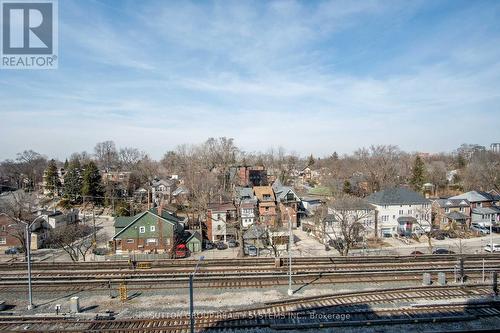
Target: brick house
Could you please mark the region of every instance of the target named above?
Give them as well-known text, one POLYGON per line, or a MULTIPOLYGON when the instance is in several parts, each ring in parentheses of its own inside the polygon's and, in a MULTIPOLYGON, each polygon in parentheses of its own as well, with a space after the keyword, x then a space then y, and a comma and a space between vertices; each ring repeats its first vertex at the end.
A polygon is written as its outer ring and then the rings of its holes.
POLYGON ((183 230, 183 226, 178 218, 160 207, 151 209, 131 217, 117 217, 114 224, 115 230, 115 234, 112 239, 113 250, 117 253, 127 252, 131 251, 136 252, 169 252, 182 240, 183 230))
POLYGON ((259 218, 260 222, 265 224, 269 226, 276 226, 277 222, 277 213, 275 197, 274 192, 271 186, 253 186, 254 193, 257 199, 258 204, 259 218))
POLYGON ((268 184, 267 172, 264 166, 247 166, 236 166, 231 168, 230 173, 231 178, 235 179, 236 186, 248 187, 246 186, 263 186, 268 184))
POLYGON ((452 199, 464 199, 470 201, 470 215, 471 223, 476 223, 487 226, 500 222, 500 210, 497 205, 500 201, 500 196, 495 193, 491 193, 482 191, 471 191, 449 198, 452 199))
POLYGON ((22 245, 18 238, 13 236, 14 232, 15 232, 10 225, 14 223, 8 216, 4 214, 0 214, 0 249, 4 250, 11 247, 18 247, 22 245))
POLYGON ((470 222, 470 214, 471 210, 469 201, 466 199, 436 199, 432 204, 432 218, 433 226, 437 227, 441 229, 446 229, 453 223, 464 228, 469 226, 470 222))
POLYGON ((291 187, 287 186, 283 186, 279 180, 278 180, 273 183, 272 187, 275 194, 278 212, 280 217, 281 225, 285 226, 288 225, 288 220, 290 215, 291 222, 293 228, 297 228, 300 224, 300 220, 298 214, 299 207, 301 200, 291 187))

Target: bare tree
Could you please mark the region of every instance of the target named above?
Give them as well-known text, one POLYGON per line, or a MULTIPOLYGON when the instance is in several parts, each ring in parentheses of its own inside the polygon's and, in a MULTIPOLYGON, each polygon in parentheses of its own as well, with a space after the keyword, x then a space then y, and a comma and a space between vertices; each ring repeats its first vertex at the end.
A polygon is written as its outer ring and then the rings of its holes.
POLYGON ((47 240, 48 245, 54 248, 61 248, 69 255, 72 261, 78 261, 81 259, 85 262, 92 248, 95 248, 97 242, 105 239, 107 235, 97 234, 93 227, 76 223, 56 228, 51 231, 47 240), (95 234, 97 238, 93 238, 95 234))
POLYGON ((465 169, 463 176, 464 188, 467 190, 482 190, 484 191, 494 189, 500 192, 500 154, 486 151, 484 152, 477 152, 472 155, 471 160, 465 169))
POLYGON ((129 171, 135 170, 135 169, 139 163, 146 155, 146 153, 140 151, 136 148, 128 147, 127 147, 119 149, 118 157, 120 164, 120 165, 124 170, 129 171))
POLYGON ((432 237, 436 237, 436 229, 433 228, 432 221, 431 204, 423 204, 415 209, 416 215, 416 224, 417 226, 415 234, 419 237, 425 236, 427 240, 429 251, 431 254, 433 249, 432 242, 432 237))
POLYGON ((445 187, 447 183, 446 172, 446 165, 444 161, 432 161, 426 166, 427 170, 428 179, 434 186, 434 195, 437 195, 438 190, 445 187))
POLYGON ((94 152, 96 157, 101 167, 107 170, 113 169, 117 165, 118 159, 118 154, 115 145, 114 141, 103 141, 105 142, 100 142, 95 145, 94 152))
POLYGON ((402 182, 399 176, 399 161, 402 156, 402 153, 397 146, 387 145, 372 146, 368 148, 361 148, 354 153, 354 157, 360 160, 362 167, 362 171, 367 177, 368 184, 371 192, 396 185, 402 182))
POLYGON ((365 231, 363 221, 370 217, 372 208, 365 202, 359 198, 348 196, 342 196, 329 204, 328 214, 328 218, 323 219, 322 225, 324 234, 329 240, 333 247, 343 256, 347 256, 349 252, 362 236, 365 231))

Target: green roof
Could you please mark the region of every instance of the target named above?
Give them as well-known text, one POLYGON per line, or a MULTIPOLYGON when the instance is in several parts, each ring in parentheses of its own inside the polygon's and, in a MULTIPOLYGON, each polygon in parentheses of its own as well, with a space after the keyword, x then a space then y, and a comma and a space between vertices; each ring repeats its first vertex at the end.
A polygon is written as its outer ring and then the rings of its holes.
MULTIPOLYGON (((167 220, 175 222, 180 222, 181 220, 177 217, 171 214, 167 211, 164 209, 162 212, 162 213, 161 217, 167 220)), ((158 215, 157 208, 155 207, 148 210, 150 211, 150 212, 156 215, 158 215)))
POLYGON ((143 213, 140 213, 134 216, 123 216, 117 217, 115 218, 114 227, 117 228, 123 228, 125 227, 138 217, 138 216, 142 214, 143 213))
MULTIPOLYGON (((126 227, 141 215, 144 213, 142 212, 133 216, 123 216, 117 217, 115 218, 114 227, 117 228, 124 228, 126 227)), ((164 210, 161 217, 169 221, 174 222, 180 222, 180 219, 172 215, 166 211, 164 210)), ((157 208, 151 208, 149 211, 154 214, 157 215, 157 208)))

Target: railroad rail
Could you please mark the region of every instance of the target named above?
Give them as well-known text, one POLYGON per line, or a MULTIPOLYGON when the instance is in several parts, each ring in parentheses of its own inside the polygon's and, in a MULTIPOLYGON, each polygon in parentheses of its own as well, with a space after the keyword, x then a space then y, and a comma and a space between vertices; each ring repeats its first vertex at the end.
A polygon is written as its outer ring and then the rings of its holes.
MULTIPOLYGON (((179 268, 157 268, 144 270, 127 268, 122 269, 72 270, 40 270, 36 267, 32 272, 33 285, 35 289, 39 289, 43 292, 50 292, 54 290, 95 290, 110 289, 112 285, 125 282, 132 288, 143 289, 162 289, 185 288, 187 284, 188 275, 193 269, 179 268)), ((444 272, 449 280, 456 275, 456 259, 434 258, 433 261, 397 262, 380 263, 376 262, 366 263, 313 264, 300 264, 293 266, 292 274, 294 283, 299 284, 310 284, 370 282, 407 281, 421 279, 424 272, 429 273, 444 272)), ((221 288, 264 287, 284 284, 287 277, 287 267, 210 267, 200 267, 196 283, 199 288, 210 288, 217 287, 221 288)), ((464 260, 464 273, 470 278, 479 278, 485 273, 500 270, 500 258, 493 256, 486 259, 472 259, 464 260)), ((3 271, 0 275, 0 291, 14 292, 26 289, 23 284, 27 278, 25 271, 3 271)))
MULTIPOLYGON (((264 304, 260 306, 225 312, 196 314, 195 325, 197 331, 211 332, 224 331, 224 332, 248 330, 259 327, 285 331, 290 329, 313 328, 317 329, 332 326, 350 326, 408 324, 414 324, 430 322, 469 321, 487 317, 500 317, 500 306, 491 296, 491 287, 484 285, 469 286, 421 287, 410 290, 401 288, 397 289, 378 290, 326 295, 278 301, 264 304)), ((141 332, 189 332, 189 317, 185 315, 161 314, 156 318, 117 319, 105 320, 87 320, 74 317, 66 318, 36 318, 32 317, 18 318, 0 317, 0 331, 7 333, 26 331, 33 332, 120 332, 124 333, 141 332)))
MULTIPOLYGON (((333 256, 327 257, 323 256, 315 257, 295 257, 292 261, 293 265, 329 265, 352 264, 356 265, 366 263, 400 263, 423 262, 439 261, 444 260, 449 261, 461 259, 467 260, 494 259, 500 259, 500 253, 488 253, 486 254, 464 254, 442 255, 395 256, 357 256, 345 257, 333 256)), ((131 267, 129 260, 117 260, 113 261, 75 262, 32 262, 32 269, 45 270, 75 269, 82 270, 111 269, 126 269, 131 267)), ((243 258, 239 259, 205 259, 201 268, 206 267, 274 267, 276 258, 243 258)), ((159 259, 157 260, 140 260, 136 262, 147 262, 151 264, 151 268, 193 268, 199 260, 187 259, 159 259)), ((26 262, 9 262, 0 264, 0 271, 21 270, 26 268, 26 262)), ((287 260, 282 260, 282 266, 286 267, 288 264, 287 260)))

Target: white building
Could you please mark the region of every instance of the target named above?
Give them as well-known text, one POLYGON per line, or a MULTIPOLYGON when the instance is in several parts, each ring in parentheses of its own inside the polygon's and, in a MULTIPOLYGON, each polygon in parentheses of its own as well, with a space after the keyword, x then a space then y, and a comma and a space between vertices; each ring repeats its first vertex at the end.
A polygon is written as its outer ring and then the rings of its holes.
POLYGON ((403 235, 408 236, 412 234, 430 230, 431 226, 431 208, 430 201, 417 192, 402 187, 383 190, 372 194, 365 199, 376 207, 377 215, 378 233, 380 236, 393 235, 403 235))
POLYGON ((471 212, 471 223, 478 224, 488 227, 491 225, 495 225, 500 223, 500 208, 494 206, 489 207, 485 207, 473 208, 471 212))
POLYGON ((78 221, 79 211, 78 209, 72 209, 64 213, 57 210, 49 211, 45 210, 38 213, 39 216, 43 216, 43 223, 46 228, 54 229, 60 227, 77 222, 78 221))
POLYGON ((248 227, 254 223, 257 217, 256 214, 256 208, 257 204, 256 200, 250 199, 245 199, 240 202, 240 212, 241 224, 244 229, 248 228, 248 227))

